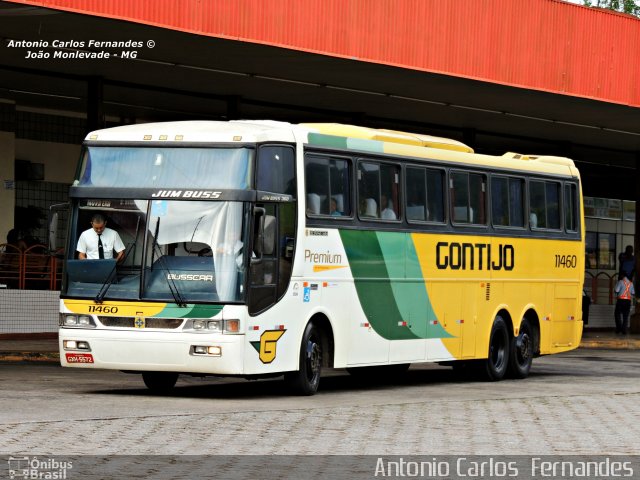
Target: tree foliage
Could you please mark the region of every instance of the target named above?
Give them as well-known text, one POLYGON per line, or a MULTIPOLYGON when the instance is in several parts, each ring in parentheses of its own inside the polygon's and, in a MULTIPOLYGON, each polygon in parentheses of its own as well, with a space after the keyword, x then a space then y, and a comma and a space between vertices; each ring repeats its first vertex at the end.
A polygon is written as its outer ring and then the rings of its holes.
POLYGON ((585 6, 607 9, 640 17, 640 5, 637 0, 583 0, 585 6))

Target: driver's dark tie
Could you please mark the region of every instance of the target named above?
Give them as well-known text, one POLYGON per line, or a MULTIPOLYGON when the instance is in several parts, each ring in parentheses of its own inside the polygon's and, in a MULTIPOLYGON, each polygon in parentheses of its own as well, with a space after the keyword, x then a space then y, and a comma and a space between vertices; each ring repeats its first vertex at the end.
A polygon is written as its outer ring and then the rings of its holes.
POLYGON ((104 250, 103 245, 101 239, 101 234, 98 234, 98 253, 99 259, 104 259, 104 250))

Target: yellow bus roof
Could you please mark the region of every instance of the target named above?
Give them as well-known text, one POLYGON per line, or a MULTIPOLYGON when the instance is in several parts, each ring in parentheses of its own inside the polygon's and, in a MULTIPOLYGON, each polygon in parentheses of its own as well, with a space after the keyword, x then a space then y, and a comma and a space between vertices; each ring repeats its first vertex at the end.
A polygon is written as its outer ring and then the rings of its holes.
POLYGON ((333 123, 306 123, 299 126, 309 130, 307 141, 311 144, 345 149, 366 151, 410 157, 439 160, 471 165, 573 176, 577 177, 578 173, 573 161, 569 158, 543 155, 526 155, 510 152, 497 156, 476 154, 471 147, 455 140, 427 135, 333 123))

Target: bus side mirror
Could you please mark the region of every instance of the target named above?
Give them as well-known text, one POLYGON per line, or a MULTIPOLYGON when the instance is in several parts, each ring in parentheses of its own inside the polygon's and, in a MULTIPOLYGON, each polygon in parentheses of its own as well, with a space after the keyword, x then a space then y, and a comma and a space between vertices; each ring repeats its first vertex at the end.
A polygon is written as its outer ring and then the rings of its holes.
POLYGON ((68 219, 69 203, 64 203, 62 204, 55 204, 51 206, 49 210, 48 227, 48 247, 50 254, 55 256, 58 258, 64 258, 64 253, 60 252, 65 243, 64 241, 59 241, 58 233, 62 231, 62 235, 66 235, 66 230, 59 228, 61 223, 65 226, 68 219))

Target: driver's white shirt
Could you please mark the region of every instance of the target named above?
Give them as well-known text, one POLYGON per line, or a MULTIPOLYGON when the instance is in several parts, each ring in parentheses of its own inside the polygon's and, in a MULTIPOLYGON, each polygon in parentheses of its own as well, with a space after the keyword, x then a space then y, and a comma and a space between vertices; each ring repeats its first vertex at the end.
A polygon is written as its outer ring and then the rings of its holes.
MULTIPOLYGON (((86 254, 88 259, 99 259, 98 246, 98 235, 92 227, 82 233, 78 241, 77 247, 77 251, 86 254)), ((113 251, 120 252, 125 249, 125 247, 118 233, 114 230, 107 228, 105 228, 101 235, 102 245, 103 243, 104 258, 109 259, 113 258, 113 251)))

